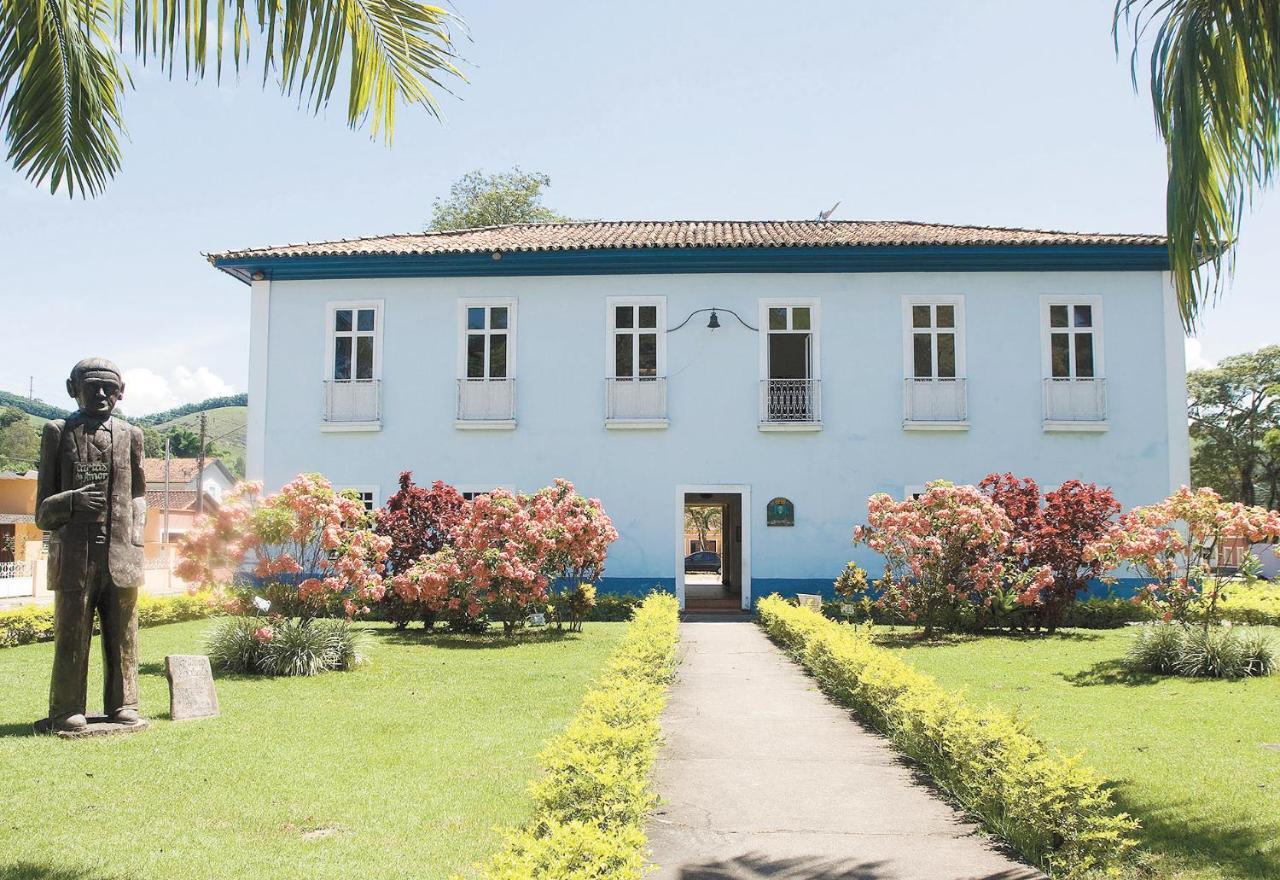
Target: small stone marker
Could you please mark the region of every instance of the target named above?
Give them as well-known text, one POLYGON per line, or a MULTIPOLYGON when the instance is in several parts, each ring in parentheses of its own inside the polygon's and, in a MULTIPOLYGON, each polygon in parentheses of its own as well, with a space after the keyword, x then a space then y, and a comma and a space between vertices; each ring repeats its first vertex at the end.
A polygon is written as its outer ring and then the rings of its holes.
POLYGON ((815 594, 797 594, 797 600, 800 607, 807 608, 821 612, 822 608, 822 599, 821 595, 815 594))
POLYGON ((165 658, 166 675, 171 686, 170 715, 173 721, 197 719, 219 715, 219 707, 209 659, 206 655, 170 655, 165 658))

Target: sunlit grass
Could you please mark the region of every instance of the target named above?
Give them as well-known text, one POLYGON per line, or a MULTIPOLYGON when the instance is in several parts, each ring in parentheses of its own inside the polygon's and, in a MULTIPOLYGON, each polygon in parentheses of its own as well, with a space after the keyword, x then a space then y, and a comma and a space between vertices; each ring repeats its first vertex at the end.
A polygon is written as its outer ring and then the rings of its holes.
MULTIPOLYGON (((140 734, 77 743, 30 736, 31 722, 45 713, 52 650, 46 643, 0 651, 0 880, 121 880, 139 878, 443 878, 470 868, 500 844, 496 827, 520 824, 532 808, 526 789, 543 742, 568 724, 585 689, 625 630, 625 624, 589 623, 582 635, 537 637, 510 645, 500 638, 434 637, 371 626, 370 665, 355 671, 287 679, 221 676, 216 680, 222 712, 216 719, 171 723, 162 661, 166 654, 199 652, 209 621, 197 621, 141 631, 141 697, 153 728, 140 734)), ((91 709, 100 691, 96 650, 90 688, 91 709)))
POLYGON ((1128 674, 1119 661, 1134 636, 1132 630, 1076 631, 1053 637, 1007 637, 955 638, 940 644, 914 644, 914 640, 890 640, 908 660, 952 690, 963 689, 973 703, 988 704, 1017 712, 1042 739, 1069 753, 1082 753, 1087 763, 1115 782, 1118 802, 1143 821, 1142 845, 1156 856, 1157 876, 1187 880, 1280 878, 1280 676, 1229 681, 1128 674))

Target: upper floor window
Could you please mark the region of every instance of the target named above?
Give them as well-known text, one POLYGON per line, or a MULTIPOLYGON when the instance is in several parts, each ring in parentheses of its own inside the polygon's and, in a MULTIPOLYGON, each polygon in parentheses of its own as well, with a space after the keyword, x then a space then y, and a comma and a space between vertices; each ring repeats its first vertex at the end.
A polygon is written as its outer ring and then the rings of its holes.
POLYGON ((465 379, 504 379, 510 377, 510 342, 514 329, 514 304, 504 303, 500 305, 468 305, 465 309, 465 379))
POLYGON ((761 300, 761 402, 760 423, 763 428, 781 425, 816 430, 821 425, 818 343, 818 304, 816 300, 761 300))
POLYGON ((938 302, 926 302, 912 301, 909 305, 910 314, 911 376, 918 379, 938 378, 943 379, 955 378, 960 375, 958 345, 960 303, 956 301, 938 302))
POLYGON ((329 305, 329 339, 328 378, 338 381, 371 380, 376 378, 380 365, 380 340, 381 334, 380 305, 375 303, 338 303, 329 305))
POLYGON ((625 300, 611 298, 608 302, 610 318, 609 375, 616 379, 650 379, 660 377, 663 372, 665 334, 662 327, 663 321, 664 303, 661 299, 625 300))
POLYGON ((371 512, 375 510, 378 504, 378 492, 377 487, 367 486, 351 486, 343 490, 358 497, 366 512, 371 512))
POLYGON ((1100 341, 1101 325, 1100 304, 1095 296, 1077 300, 1053 299, 1045 303, 1048 340, 1048 377, 1059 379, 1093 379, 1101 376, 1101 350, 1100 341))

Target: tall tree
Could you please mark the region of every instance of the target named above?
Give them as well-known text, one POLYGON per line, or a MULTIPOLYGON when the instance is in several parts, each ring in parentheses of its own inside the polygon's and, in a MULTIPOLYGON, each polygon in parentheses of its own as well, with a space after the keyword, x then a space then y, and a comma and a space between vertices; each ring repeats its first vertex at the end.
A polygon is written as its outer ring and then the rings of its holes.
POLYGON ((327 105, 343 72, 347 79, 347 120, 352 129, 369 123, 372 136, 392 137, 397 104, 419 105, 435 117, 439 111, 433 91, 447 78, 458 76, 449 11, 414 0, 0 0, 0 121, 4 124, 9 163, 35 183, 84 195, 98 195, 120 168, 123 88, 130 81, 124 56, 172 77, 176 68, 185 79, 220 78, 226 65, 238 73, 253 52, 262 58, 263 84, 273 78, 284 95, 296 95, 316 113, 327 105))
POLYGON ((1224 358, 1215 368, 1193 371, 1187 376, 1192 443, 1192 477, 1194 485, 1212 487, 1228 500, 1280 508, 1278 488, 1280 481, 1280 344, 1251 353, 1224 358))
POLYGON ((1117 0, 1113 25, 1116 40, 1126 25, 1133 37, 1132 67, 1136 89, 1142 44, 1153 34, 1149 77, 1155 120, 1166 146, 1169 175, 1166 211, 1171 266, 1184 324, 1190 330, 1202 308, 1219 294, 1224 276, 1229 274, 1244 206, 1272 180, 1280 159, 1280 5, 1273 0, 1117 0))
POLYGON ((685 515, 686 531, 693 530, 698 536, 699 549, 706 549, 709 534, 721 532, 723 520, 723 513, 721 507, 711 506, 691 506, 685 508, 685 515))
POLYGON ((26 413, 14 407, 0 408, 0 471, 12 471, 23 472, 36 467, 39 454, 39 433, 26 413))
POLYGON ((437 198, 433 203, 432 217, 428 231, 442 231, 508 224, 566 222, 570 219, 542 205, 543 190, 552 184, 549 175, 536 172, 523 172, 517 167, 510 171, 488 174, 478 170, 466 174, 452 185, 447 199, 437 198))

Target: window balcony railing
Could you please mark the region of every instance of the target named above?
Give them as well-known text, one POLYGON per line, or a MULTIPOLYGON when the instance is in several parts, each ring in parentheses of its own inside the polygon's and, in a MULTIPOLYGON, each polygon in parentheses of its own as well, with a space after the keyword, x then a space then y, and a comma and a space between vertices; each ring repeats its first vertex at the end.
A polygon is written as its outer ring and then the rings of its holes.
POLYGON ((465 378, 458 380, 457 421, 465 423, 493 423, 510 424, 514 422, 514 378, 465 378))
POLYGON ((1048 378, 1043 381, 1044 393, 1044 419, 1046 423, 1103 423, 1107 417, 1106 379, 1098 378, 1048 378))
POLYGON ((606 424, 616 424, 629 422, 642 423, 665 422, 667 418, 667 379, 660 377, 641 377, 637 378, 606 378, 606 424))
POLYGON ((967 384, 965 378, 907 378, 904 382, 904 420, 907 424, 942 425, 964 425, 967 421, 967 384))
POLYGON ((380 421, 381 379, 361 379, 359 380, 328 380, 324 382, 324 400, 322 416, 323 422, 329 424, 356 423, 375 423, 380 421))
POLYGON ((821 424, 821 380, 811 379, 767 379, 760 382, 760 421, 762 425, 776 425, 815 426, 821 424))

